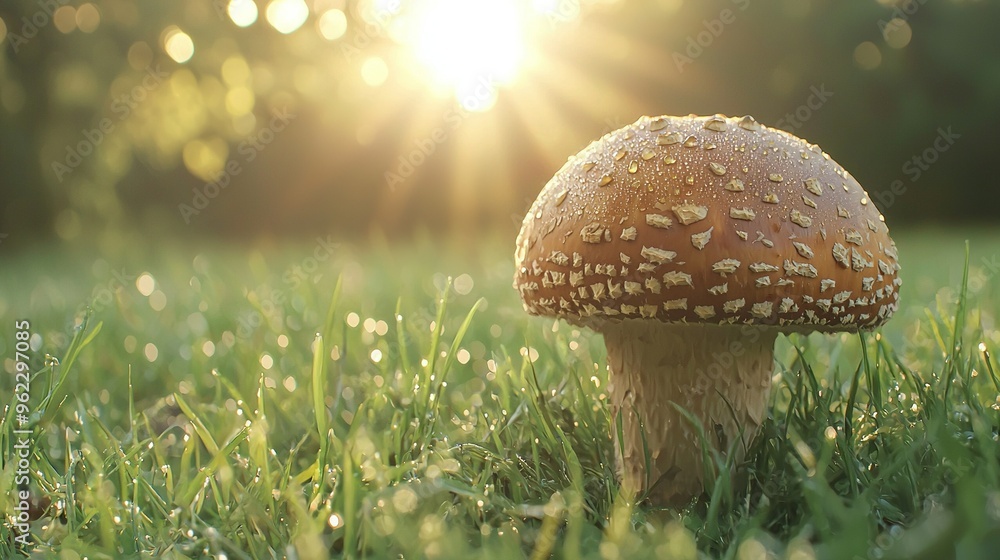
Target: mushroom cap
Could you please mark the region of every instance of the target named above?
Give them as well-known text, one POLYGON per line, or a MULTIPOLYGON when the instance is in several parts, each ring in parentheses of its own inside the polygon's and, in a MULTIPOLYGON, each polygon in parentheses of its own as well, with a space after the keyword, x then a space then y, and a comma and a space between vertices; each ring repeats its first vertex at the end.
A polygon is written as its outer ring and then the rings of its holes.
POLYGON ((883 218, 859 183, 817 146, 788 133, 758 124, 752 117, 693 116, 644 117, 597 140, 569 160, 544 187, 525 218, 517 240, 515 285, 529 314, 562 317, 576 324, 598 326, 603 320, 652 319, 668 323, 747 324, 771 325, 789 330, 852 331, 877 327, 887 320, 897 308, 899 285, 897 253, 883 218))

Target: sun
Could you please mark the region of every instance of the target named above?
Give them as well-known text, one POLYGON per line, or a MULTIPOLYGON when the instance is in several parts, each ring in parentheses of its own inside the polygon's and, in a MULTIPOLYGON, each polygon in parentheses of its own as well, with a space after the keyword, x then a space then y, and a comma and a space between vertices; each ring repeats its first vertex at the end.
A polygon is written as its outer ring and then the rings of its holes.
MULTIPOLYGON (((619 83, 621 75, 650 75, 650 68, 672 64, 661 48, 609 27, 601 14, 618 9, 620 0, 357 0, 368 37, 386 37, 385 48, 357 67, 365 77, 377 69, 381 78, 365 81, 372 89, 372 100, 359 116, 358 142, 374 147, 381 137, 397 145, 380 150, 393 155, 384 175, 389 190, 378 202, 376 222, 390 224, 406 222, 412 212, 412 205, 437 189, 447 189, 438 199, 455 231, 473 231, 486 218, 505 225, 510 217, 495 212, 517 205, 518 188, 510 188, 541 166, 555 170, 565 161, 567 145, 595 135, 604 124, 618 129, 626 118, 643 113, 635 92, 619 83), (436 178, 427 182, 424 173, 436 178)), ((658 84, 667 85, 667 73, 653 73, 658 84)))
POLYGON ((428 0, 414 5, 414 12, 408 16, 403 38, 434 88, 454 95, 462 106, 470 110, 486 110, 494 104, 499 87, 512 84, 516 79, 524 61, 527 48, 524 24, 525 16, 522 3, 509 0, 428 0))

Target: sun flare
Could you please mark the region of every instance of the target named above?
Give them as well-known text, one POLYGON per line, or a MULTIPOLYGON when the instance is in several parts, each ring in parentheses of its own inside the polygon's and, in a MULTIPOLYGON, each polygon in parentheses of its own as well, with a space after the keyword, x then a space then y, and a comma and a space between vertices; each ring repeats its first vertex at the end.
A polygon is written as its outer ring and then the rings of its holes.
POLYGON ((498 87, 511 84, 517 77, 527 50, 524 24, 525 16, 519 3, 506 0, 431 0, 417 5, 409 20, 405 41, 434 87, 440 91, 453 94, 468 110, 486 110, 494 104, 498 87))

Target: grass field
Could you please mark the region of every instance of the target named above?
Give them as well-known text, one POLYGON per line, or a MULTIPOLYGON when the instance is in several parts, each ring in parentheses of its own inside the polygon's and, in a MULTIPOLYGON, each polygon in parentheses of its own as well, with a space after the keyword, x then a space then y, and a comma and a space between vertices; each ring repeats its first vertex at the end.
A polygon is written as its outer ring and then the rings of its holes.
MULTIPOLYGON (((655 510, 619 493, 614 479, 602 339, 588 331, 524 315, 511 284, 513 242, 489 243, 474 253, 427 242, 331 246, 326 239, 261 248, 108 242, 98 251, 51 247, 0 255, 0 354, 4 358, 0 397, 14 405, 16 321, 30 321, 30 452, 32 503, 46 509, 29 525, 38 558, 321 558, 336 556, 383 558, 732 558, 741 560, 834 558, 995 558, 1000 545, 1000 363, 1000 231, 929 231, 897 234, 903 281, 901 311, 879 334, 779 338, 770 418, 743 465, 715 464, 718 477, 703 497, 682 511, 655 510), (972 249, 965 277, 965 238, 972 249)), ((0 424, 0 493, 6 522, 0 532, 0 558, 15 557, 17 419, 8 407, 0 424)))

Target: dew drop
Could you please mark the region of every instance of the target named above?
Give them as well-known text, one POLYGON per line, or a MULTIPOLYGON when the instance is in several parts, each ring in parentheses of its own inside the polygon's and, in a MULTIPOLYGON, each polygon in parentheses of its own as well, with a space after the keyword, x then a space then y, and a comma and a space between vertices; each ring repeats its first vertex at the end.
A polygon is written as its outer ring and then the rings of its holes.
POLYGON ((749 115, 744 115, 738 122, 738 126, 746 130, 755 131, 760 131, 762 127, 753 117, 749 115))

